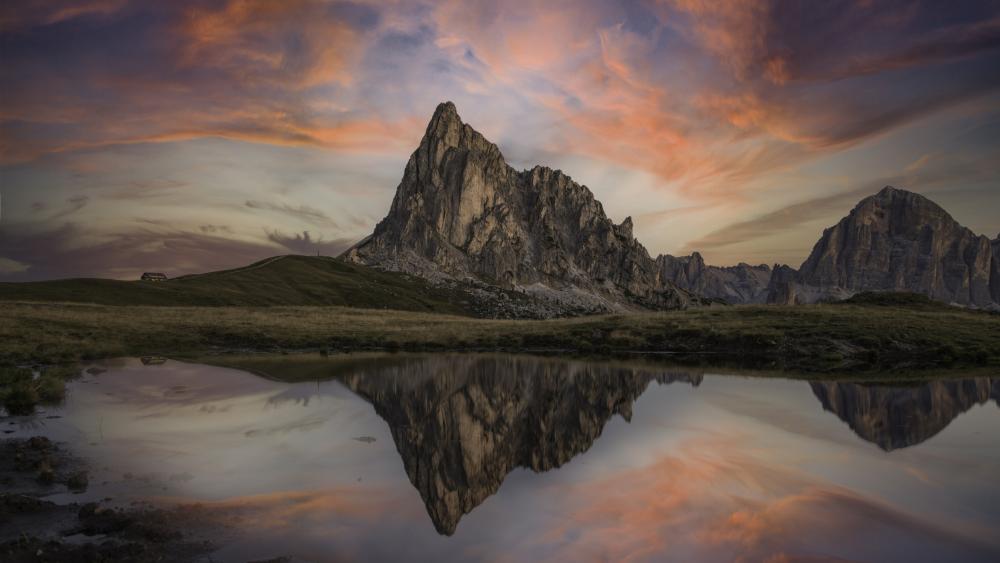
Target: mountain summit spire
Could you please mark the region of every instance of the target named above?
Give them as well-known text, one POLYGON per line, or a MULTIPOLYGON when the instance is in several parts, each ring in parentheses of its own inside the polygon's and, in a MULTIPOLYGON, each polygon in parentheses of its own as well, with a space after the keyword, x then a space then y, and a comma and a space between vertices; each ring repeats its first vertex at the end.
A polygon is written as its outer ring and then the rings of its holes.
POLYGON ((426 139, 431 138, 449 140, 453 144, 457 143, 461 135, 461 131, 464 126, 456 107, 452 102, 448 101, 438 105, 432 117, 427 126, 424 138, 426 139))

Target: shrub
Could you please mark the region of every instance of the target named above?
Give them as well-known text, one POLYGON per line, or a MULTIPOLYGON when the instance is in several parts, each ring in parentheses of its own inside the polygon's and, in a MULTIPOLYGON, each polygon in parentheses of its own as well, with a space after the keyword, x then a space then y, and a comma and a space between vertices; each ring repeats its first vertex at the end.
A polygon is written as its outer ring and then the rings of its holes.
POLYGON ((28 381, 20 381, 11 386, 5 391, 3 391, 2 401, 5 409, 12 415, 30 415, 34 410, 34 406, 39 402, 39 396, 32 382, 28 381))
POLYGON ((26 368, 10 367, 0 367, 0 387, 7 387, 19 382, 30 381, 32 378, 32 371, 26 368))
POLYGON ((57 403, 62 401, 65 397, 65 382, 61 379, 54 377, 42 376, 36 383, 35 387, 39 402, 46 403, 57 403))

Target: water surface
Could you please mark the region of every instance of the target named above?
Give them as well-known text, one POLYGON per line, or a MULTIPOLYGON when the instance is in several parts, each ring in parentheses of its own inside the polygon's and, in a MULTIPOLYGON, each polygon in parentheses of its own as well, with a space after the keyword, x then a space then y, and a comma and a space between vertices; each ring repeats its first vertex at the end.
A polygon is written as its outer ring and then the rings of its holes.
POLYGON ((16 426, 14 436, 42 433, 66 442, 92 465, 89 491, 72 500, 113 498, 117 501, 200 502, 234 528, 212 560, 237 561, 282 556, 308 561, 361 560, 443 560, 826 561, 997 561, 1000 549, 1000 378, 955 379, 891 386, 742 377, 637 365, 498 355, 357 355, 334 358, 278 358, 235 361, 243 370, 171 361, 146 365, 138 360, 117 360, 71 384, 66 405, 16 426))

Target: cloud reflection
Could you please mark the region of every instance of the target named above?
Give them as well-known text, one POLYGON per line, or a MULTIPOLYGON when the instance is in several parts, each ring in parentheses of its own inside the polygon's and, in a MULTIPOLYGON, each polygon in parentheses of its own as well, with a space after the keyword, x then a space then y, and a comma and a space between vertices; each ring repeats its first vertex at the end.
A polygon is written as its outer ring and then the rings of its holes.
POLYGON ((593 560, 640 561, 697 559, 707 561, 827 561, 915 558, 934 561, 933 554, 984 561, 1000 553, 1000 546, 985 541, 981 527, 955 522, 943 523, 929 522, 885 501, 829 483, 781 462, 767 461, 746 446, 747 439, 730 436, 685 443, 678 451, 642 468, 630 469, 545 492, 553 498, 565 499, 571 516, 535 540, 537 548, 555 552, 554 561, 593 560), (852 538, 850 547, 841 543, 846 536, 852 538))

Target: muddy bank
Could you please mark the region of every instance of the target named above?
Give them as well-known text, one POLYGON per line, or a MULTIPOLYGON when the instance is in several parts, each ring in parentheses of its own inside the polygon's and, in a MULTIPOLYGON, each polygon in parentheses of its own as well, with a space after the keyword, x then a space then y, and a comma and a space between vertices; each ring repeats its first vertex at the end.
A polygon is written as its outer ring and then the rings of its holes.
POLYGON ((205 560, 214 548, 208 537, 214 526, 204 509, 195 505, 165 509, 139 504, 116 506, 111 498, 89 503, 57 503, 45 499, 51 495, 85 491, 88 485, 88 473, 85 463, 71 454, 65 447, 42 436, 26 439, 5 439, 0 442, 0 560, 12 562, 90 562, 135 561, 181 562, 205 560))

